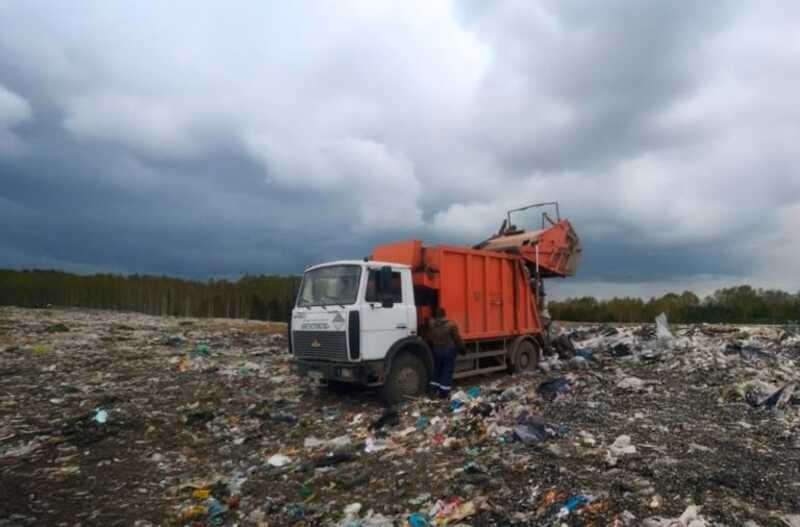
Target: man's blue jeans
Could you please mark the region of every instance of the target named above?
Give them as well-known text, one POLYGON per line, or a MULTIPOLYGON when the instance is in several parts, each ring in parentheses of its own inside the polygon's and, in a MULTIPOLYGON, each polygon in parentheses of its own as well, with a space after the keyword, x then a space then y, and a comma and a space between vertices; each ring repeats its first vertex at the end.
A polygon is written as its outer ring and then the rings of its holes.
POLYGON ((430 383, 431 391, 437 392, 440 396, 445 397, 449 396, 451 391, 453 378, 456 355, 456 351, 454 348, 434 347, 433 350, 434 368, 433 377, 430 383))

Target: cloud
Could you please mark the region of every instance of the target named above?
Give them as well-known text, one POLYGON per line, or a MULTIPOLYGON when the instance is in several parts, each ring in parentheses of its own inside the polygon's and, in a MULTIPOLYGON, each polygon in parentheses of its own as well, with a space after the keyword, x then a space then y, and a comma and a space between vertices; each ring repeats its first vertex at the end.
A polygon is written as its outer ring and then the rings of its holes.
MULTIPOLYGON (((653 286, 666 275, 695 284, 724 271, 729 279, 764 280, 754 271, 778 258, 766 242, 776 230, 786 234, 789 228, 776 209, 800 202, 795 148, 800 118, 784 104, 796 85, 800 68, 787 63, 788 54, 778 41, 798 42, 788 24, 781 21, 793 7, 768 8, 755 4, 735 5, 728 3, 656 6, 632 2, 606 2, 599 11, 581 2, 502 2, 496 5, 468 4, 464 17, 497 51, 483 86, 486 102, 492 93, 504 95, 478 109, 482 124, 473 143, 485 152, 493 171, 484 188, 434 214, 433 226, 461 239, 478 238, 502 218, 504 210, 530 202, 558 199, 588 244, 583 270, 590 269, 587 280, 598 277, 618 283, 635 281, 653 286), (611 260, 601 253, 617 253, 611 260), (659 261, 646 255, 659 254, 659 261)), ((791 251, 800 255, 800 245, 790 241, 782 259, 791 251)), ((776 280, 788 284, 788 275, 776 280)))
POLYGON ((201 148, 193 136, 185 113, 162 101, 150 101, 134 96, 128 96, 116 93, 82 95, 70 101, 66 107, 66 117, 64 121, 64 128, 86 142, 105 142, 116 143, 148 157, 181 159, 192 158, 199 154, 201 148))
POLYGON ((783 207, 779 210, 779 225, 772 234, 762 239, 747 242, 745 248, 747 252, 758 255, 754 260, 754 270, 759 282, 765 287, 776 288, 783 288, 791 292, 800 293, 800 232, 797 228, 800 223, 800 203, 796 203, 789 206, 783 207))
POLYGON ((354 198, 358 212, 358 226, 360 230, 411 229, 422 226, 421 211, 417 203, 420 185, 415 176, 413 164, 402 155, 390 153, 384 145, 370 140, 351 138, 309 144, 287 141, 285 137, 276 138, 260 135, 249 138, 248 145, 251 153, 264 164, 270 181, 282 186, 303 191, 315 191, 324 190, 330 198, 346 200, 348 196, 354 198))
MULTIPOLYGON (((667 284, 727 283, 727 279, 792 286, 793 280, 779 268, 800 256, 793 220, 800 202, 799 113, 789 102, 800 87, 799 43, 793 22, 800 13, 793 3, 724 2, 680 4, 613 0, 599 5, 573 0, 505 1, 465 2, 238 3, 236 10, 210 2, 176 2, 135 8, 117 4, 91 4, 78 11, 58 3, 7 2, 0 6, 0 219, 11 228, 0 233, 0 266, 24 267, 52 261, 63 267, 205 276, 263 272, 295 272, 318 261, 367 255, 372 244, 390 239, 421 238, 432 242, 475 243, 495 231, 508 208, 557 199, 585 242, 584 262, 570 290, 659 290, 667 284)), ((533 211, 518 221, 539 224, 533 211)))
POLYGON ((15 133, 14 129, 23 123, 32 119, 32 110, 29 102, 0 84, 0 155, 9 155, 19 153, 23 147, 23 143, 19 136, 15 133))

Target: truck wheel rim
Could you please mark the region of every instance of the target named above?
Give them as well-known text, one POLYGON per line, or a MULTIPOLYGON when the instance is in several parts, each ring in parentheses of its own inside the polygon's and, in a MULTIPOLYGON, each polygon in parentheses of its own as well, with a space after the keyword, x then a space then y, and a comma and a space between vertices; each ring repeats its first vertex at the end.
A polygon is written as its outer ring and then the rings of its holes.
POLYGON ((527 369, 530 364, 530 355, 526 352, 524 352, 519 354, 519 365, 521 369, 527 369))
POLYGON ((410 394, 416 392, 419 384, 419 377, 413 368, 404 368, 398 372, 397 380, 397 384, 403 393, 410 394))

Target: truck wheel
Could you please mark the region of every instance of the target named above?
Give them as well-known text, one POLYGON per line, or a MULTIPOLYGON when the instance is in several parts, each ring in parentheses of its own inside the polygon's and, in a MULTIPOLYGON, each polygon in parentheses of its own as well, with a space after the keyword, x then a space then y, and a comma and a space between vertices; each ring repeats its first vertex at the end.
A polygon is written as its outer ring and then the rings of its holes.
POLYGON ((402 353, 393 360, 390 370, 381 389, 381 397, 389 404, 395 404, 404 400, 409 396, 413 397, 423 394, 428 384, 428 373, 421 359, 409 353, 402 353))
POLYGON ((524 340, 518 344, 513 354, 512 367, 512 371, 515 373, 532 370, 538 366, 539 358, 539 349, 531 340, 524 340))

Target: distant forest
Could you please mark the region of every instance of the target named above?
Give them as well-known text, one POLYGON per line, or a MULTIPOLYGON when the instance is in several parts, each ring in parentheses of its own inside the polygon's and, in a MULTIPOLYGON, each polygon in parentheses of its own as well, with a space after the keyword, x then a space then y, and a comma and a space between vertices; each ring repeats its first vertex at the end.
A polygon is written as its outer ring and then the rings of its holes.
POLYGON ((48 270, 0 270, 0 305, 14 305, 24 307, 39 307, 48 305, 132 311, 164 316, 238 318, 280 321, 287 321, 293 302, 293 291, 299 286, 300 278, 289 276, 244 276, 235 281, 222 280, 194 281, 168 277, 139 275, 124 276, 108 274, 80 275, 48 270))
MULTIPOLYGON (((293 293, 300 284, 300 277, 289 276, 247 275, 235 281, 222 280, 194 281, 168 277, 136 275, 124 276, 107 274, 77 275, 59 271, 39 270, 21 271, 0 269, 0 305, 14 305, 24 307, 39 307, 47 305, 133 311, 165 316, 235 318, 286 321, 293 302, 293 293)), ((800 319, 800 295, 776 290, 763 290, 744 285, 720 290, 702 299, 692 292, 674 293, 647 300, 636 298, 616 298, 605 300, 586 297, 549 302, 548 306, 553 320, 592 322, 652 322, 659 313, 666 313, 670 322, 795 323, 800 319)))
POLYGON ((755 323, 796 324, 800 317, 800 293, 792 294, 777 290, 755 289, 748 285, 720 289, 702 299, 694 293, 687 291, 680 294, 670 293, 658 298, 652 298, 646 301, 639 298, 615 298, 608 300, 598 300, 592 297, 585 297, 549 302, 548 306, 553 320, 595 322, 652 322, 659 313, 666 313, 669 321, 679 323, 705 322, 726 323, 755 323))

